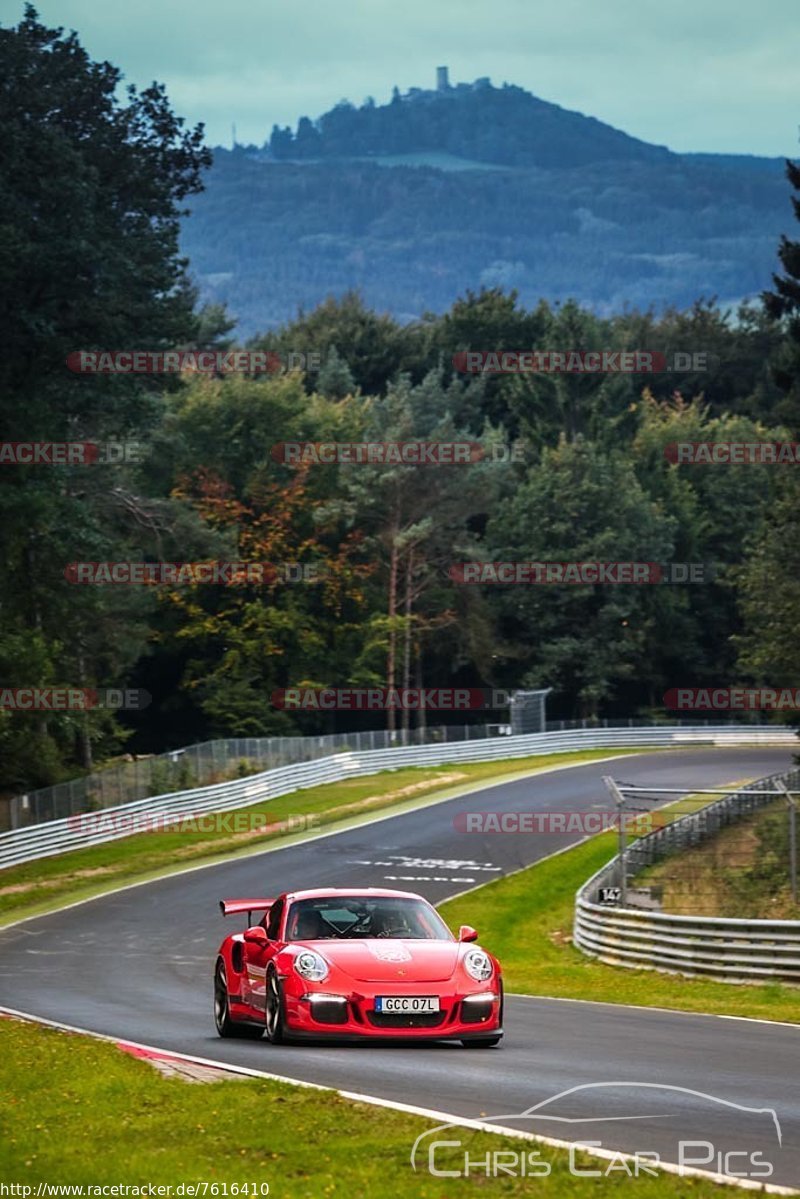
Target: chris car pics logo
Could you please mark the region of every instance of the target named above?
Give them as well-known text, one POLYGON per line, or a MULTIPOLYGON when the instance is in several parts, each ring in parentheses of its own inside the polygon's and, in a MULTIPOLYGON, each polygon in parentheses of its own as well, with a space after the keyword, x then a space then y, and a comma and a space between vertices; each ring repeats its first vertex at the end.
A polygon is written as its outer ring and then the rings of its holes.
POLYGON ((616 1081, 584 1084, 569 1088, 516 1113, 485 1116, 478 1120, 442 1124, 417 1136, 410 1153, 411 1169, 439 1178, 482 1179, 506 1177, 544 1178, 554 1173, 553 1150, 567 1150, 569 1174, 582 1178, 658 1177, 662 1169, 683 1176, 707 1175, 759 1183, 772 1178, 784 1143, 781 1126, 775 1108, 745 1105, 687 1087, 639 1081, 616 1081), (509 1148, 475 1147, 475 1130, 501 1134, 520 1144, 509 1148), (588 1164, 586 1156, 599 1160, 588 1164))

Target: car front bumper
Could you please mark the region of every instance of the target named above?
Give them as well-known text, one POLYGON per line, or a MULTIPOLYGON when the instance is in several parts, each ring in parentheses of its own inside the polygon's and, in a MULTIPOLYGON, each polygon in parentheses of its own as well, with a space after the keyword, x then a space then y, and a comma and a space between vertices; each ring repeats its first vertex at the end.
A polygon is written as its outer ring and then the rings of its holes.
MULTIPOLYGON (((325 1036, 417 1039, 472 1038, 477 1040, 501 1033, 502 993, 497 984, 490 984, 485 990, 459 994, 455 993, 438 995, 440 1011, 432 1013, 380 1013, 375 1011, 375 996, 388 994, 386 986, 347 992, 321 989, 292 995, 285 993, 285 1015, 288 1032, 292 1035, 315 1037, 325 1036)), ((416 994, 431 994, 423 986, 414 988, 416 994)))

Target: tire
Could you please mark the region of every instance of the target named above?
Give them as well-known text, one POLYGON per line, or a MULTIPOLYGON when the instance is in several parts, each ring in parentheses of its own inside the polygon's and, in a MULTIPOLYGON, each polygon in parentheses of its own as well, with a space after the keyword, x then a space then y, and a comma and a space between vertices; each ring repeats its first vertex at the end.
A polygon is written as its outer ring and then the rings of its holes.
POLYGON ((285 1012, 283 996, 279 978, 274 968, 270 968, 266 981, 265 1012, 265 1028, 267 1040, 272 1044, 282 1044, 286 1039, 286 1031, 285 1012))
POLYGON ((256 1025, 234 1022, 231 1016, 228 991, 225 973, 224 964, 220 960, 216 968, 214 980, 214 1019, 218 1035, 223 1038, 258 1039, 263 1035, 263 1029, 256 1025))
POLYGON ((463 1047, 468 1049, 491 1048, 499 1044, 502 1039, 502 1033, 496 1036, 479 1040, 475 1039, 462 1039, 461 1043, 463 1047))

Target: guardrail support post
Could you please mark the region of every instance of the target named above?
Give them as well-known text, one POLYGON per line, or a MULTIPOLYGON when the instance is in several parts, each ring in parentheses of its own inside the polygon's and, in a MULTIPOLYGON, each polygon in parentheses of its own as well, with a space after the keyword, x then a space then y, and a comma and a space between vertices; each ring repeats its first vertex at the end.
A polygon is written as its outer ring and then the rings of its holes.
POLYGON ((788 789, 783 779, 776 779, 776 784, 785 794, 788 806, 789 822, 789 855, 790 861, 789 866, 792 900, 795 905, 798 901, 797 837, 796 800, 794 796, 788 789))
POLYGON ((626 847, 626 837, 624 821, 625 803, 625 798, 613 778, 609 776, 604 776, 603 781, 611 795, 617 807, 619 821, 618 836, 618 854, 620 866, 620 906, 627 907, 627 864, 625 855, 626 847))
POLYGON ((790 868, 792 895, 793 901, 796 905, 798 901, 797 851, 796 812, 796 803, 793 797, 790 796, 790 868))

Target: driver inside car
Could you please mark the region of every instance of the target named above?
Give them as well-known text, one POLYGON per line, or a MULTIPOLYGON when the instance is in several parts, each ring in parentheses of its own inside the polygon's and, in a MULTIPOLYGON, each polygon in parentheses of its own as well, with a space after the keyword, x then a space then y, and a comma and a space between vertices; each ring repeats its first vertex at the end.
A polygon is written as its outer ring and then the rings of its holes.
POLYGON ((371 923, 372 935, 378 938, 405 937, 410 935, 410 930, 407 922, 403 915, 396 910, 390 909, 376 909, 373 914, 371 923))
POLYGON ((331 936, 331 931, 318 910, 313 908, 308 908, 298 912, 293 921, 293 929, 291 935, 291 940, 314 940, 327 938, 331 936))

